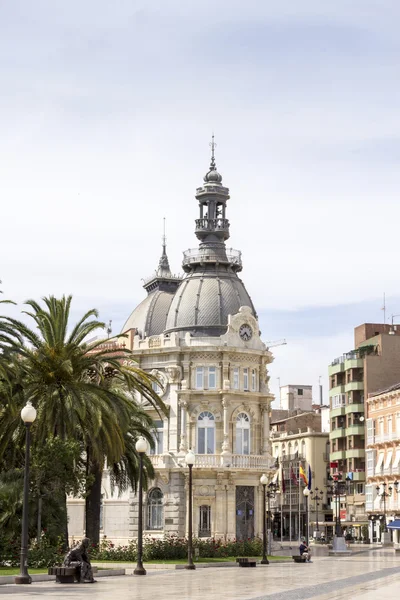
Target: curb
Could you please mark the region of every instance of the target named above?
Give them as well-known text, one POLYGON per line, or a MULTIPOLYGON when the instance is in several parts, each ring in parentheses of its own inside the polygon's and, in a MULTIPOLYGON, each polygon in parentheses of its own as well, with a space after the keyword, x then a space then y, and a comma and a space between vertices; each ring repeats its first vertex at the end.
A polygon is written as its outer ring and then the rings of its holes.
MULTIPOLYGON (((120 568, 118 569, 106 569, 99 571, 95 574, 96 578, 102 577, 117 576, 125 575, 125 568, 120 568)), ((55 576, 44 574, 31 574, 32 582, 46 582, 51 581, 55 582, 56 579, 55 576)), ((8 576, 0 576, 0 585, 14 584, 15 579, 15 575, 8 576)))

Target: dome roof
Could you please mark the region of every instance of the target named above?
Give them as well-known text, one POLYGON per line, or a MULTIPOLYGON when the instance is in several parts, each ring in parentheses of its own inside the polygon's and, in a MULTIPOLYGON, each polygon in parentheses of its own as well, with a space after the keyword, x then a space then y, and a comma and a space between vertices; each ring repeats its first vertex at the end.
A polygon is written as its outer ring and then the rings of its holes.
POLYGON ((122 329, 122 333, 130 329, 135 328, 142 337, 146 336, 159 335, 164 331, 166 324, 167 314, 174 295, 175 294, 157 290, 148 295, 132 312, 122 329))
POLYGON ((180 330, 189 330, 195 335, 222 335, 226 330, 229 314, 236 314, 241 306, 250 306, 253 314, 256 318, 256 313, 250 297, 247 292, 242 281, 231 271, 215 270, 215 268, 209 271, 195 272, 182 281, 169 308, 165 331, 180 330))
POLYGON ((204 181, 207 183, 221 183, 222 181, 222 177, 220 173, 215 169, 211 169, 204 177, 204 181))

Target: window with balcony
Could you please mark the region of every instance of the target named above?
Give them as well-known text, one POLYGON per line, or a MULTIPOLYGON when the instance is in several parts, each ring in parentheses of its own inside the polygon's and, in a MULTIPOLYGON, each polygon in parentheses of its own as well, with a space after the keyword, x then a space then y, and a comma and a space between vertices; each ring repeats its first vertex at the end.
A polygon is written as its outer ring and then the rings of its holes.
POLYGON ((239 388, 239 368, 237 367, 236 366, 233 370, 233 389, 238 390, 239 388))
POLYGON ((244 391, 248 391, 249 389, 249 370, 248 368, 244 368, 243 371, 243 387, 244 391))
POLYGON ((159 530, 163 529, 163 495, 162 491, 158 488, 154 488, 148 493, 147 510, 147 530, 159 530))
POLYGON ((164 426, 163 421, 159 420, 160 421, 155 421, 155 423, 156 431, 152 433, 155 446, 154 448, 150 448, 149 454, 152 455, 162 454, 163 452, 163 432, 164 434, 163 428, 164 426))
POLYGON ((345 406, 346 400, 346 394, 337 394, 332 397, 332 409, 337 408, 343 406, 345 406))
POLYGON ((204 411, 198 416, 197 427, 197 450, 198 454, 215 454, 215 419, 213 414, 208 411, 204 411))
POLYGON ((247 455, 250 454, 250 421, 249 416, 245 413, 241 413, 237 416, 236 425, 236 454, 243 454, 247 455))
POLYGON ((210 366, 208 367, 197 367, 196 372, 195 385, 196 389, 216 389, 216 384, 217 370, 215 366, 210 366))

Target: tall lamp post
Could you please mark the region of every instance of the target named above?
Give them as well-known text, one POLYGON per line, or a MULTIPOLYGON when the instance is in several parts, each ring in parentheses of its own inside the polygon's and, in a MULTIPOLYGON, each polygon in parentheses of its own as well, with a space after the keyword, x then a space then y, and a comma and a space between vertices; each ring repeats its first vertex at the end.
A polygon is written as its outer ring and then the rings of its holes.
POLYGON ((146 571, 143 565, 143 494, 143 458, 147 448, 147 441, 142 437, 137 440, 135 446, 137 453, 138 451, 140 461, 139 470, 139 494, 138 517, 138 548, 137 565, 134 571, 134 575, 146 575, 146 571))
POLYGON ((318 512, 318 508, 323 498, 323 491, 316 487, 314 491, 315 492, 311 492, 310 496, 313 501, 315 502, 316 512, 316 531, 320 532, 319 531, 318 512))
POLYGON ((309 543, 309 527, 308 508, 308 497, 310 493, 310 491, 307 486, 303 491, 303 493, 305 500, 305 506, 306 526, 306 544, 308 547, 309 543))
POLYGON ((192 493, 192 469, 195 462, 195 456, 191 449, 189 450, 185 457, 185 461, 189 469, 189 486, 188 509, 188 562, 186 566, 185 564, 185 569, 192 570, 196 568, 193 562, 192 549, 193 526, 192 493))
MULTIPOLYGON (((387 523, 386 516, 386 498, 389 498, 392 494, 392 486, 388 485, 388 487, 385 481, 380 485, 376 486, 377 495, 382 498, 383 498, 384 514, 384 527, 383 531, 384 533, 388 533, 387 523)), ((397 490, 397 485, 396 488, 397 490)))
POLYGON ((264 473, 260 478, 260 482, 263 486, 263 543, 263 555, 260 564, 269 564, 267 557, 267 551, 266 528, 266 486, 268 483, 268 478, 264 473))
POLYGON ((335 535, 337 538, 342 537, 342 532, 340 522, 340 498, 346 491, 346 486, 348 481, 347 477, 345 482, 344 480, 343 482, 341 473, 339 473, 332 477, 330 474, 328 477, 328 482, 327 489, 332 493, 335 500, 335 535))
POLYGON ((26 429, 25 458, 24 483, 23 498, 22 529, 20 563, 20 574, 15 577, 15 584, 30 584, 32 580, 28 572, 28 513, 29 507, 28 503, 29 499, 29 471, 30 449, 30 428, 36 417, 36 410, 29 400, 26 405, 21 411, 21 417, 25 425, 26 429))

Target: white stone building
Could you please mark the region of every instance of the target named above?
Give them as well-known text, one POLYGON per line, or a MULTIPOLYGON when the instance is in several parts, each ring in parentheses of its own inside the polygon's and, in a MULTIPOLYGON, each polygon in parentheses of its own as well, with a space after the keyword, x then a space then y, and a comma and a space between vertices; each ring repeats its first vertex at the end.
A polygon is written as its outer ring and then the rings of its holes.
MULTIPOLYGON (((246 538, 262 534, 262 487, 259 482, 262 473, 272 473, 275 465, 270 453, 269 430, 269 415, 272 396, 269 390, 267 365, 272 361, 272 355, 261 339, 256 312, 238 272, 242 270, 241 252, 226 248, 225 242, 229 237, 229 223, 225 212, 230 190, 222 185, 222 178, 216 168, 213 149, 211 164, 202 186, 196 190, 199 212, 195 232, 200 241, 198 248, 184 252, 183 268, 186 273, 184 279, 171 275, 165 245, 157 272, 143 284, 148 295, 131 314, 122 330, 128 336, 124 341, 133 351, 140 367, 156 375, 161 384, 157 390, 169 409, 169 417, 162 420, 153 412, 159 429, 152 459, 157 474, 144 497, 144 525, 147 533, 153 536, 167 533, 183 535, 187 532, 187 492, 188 470, 183 459, 189 447, 196 453, 196 460, 193 470, 193 535, 224 538, 246 538)), ((119 543, 137 535, 137 497, 132 493, 112 498, 106 476, 103 487, 102 534, 119 543)), ((71 535, 83 535, 83 501, 73 500, 69 506, 71 535)))

